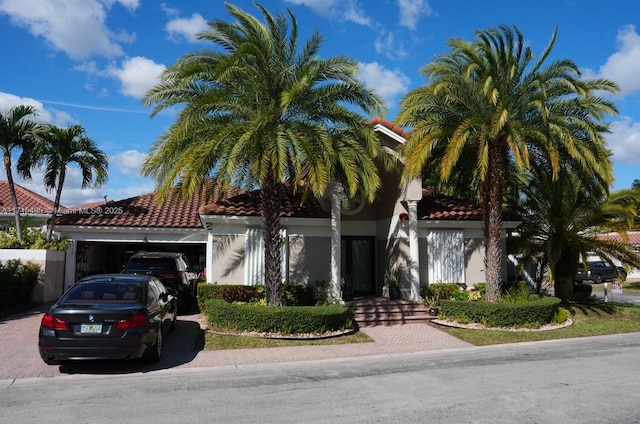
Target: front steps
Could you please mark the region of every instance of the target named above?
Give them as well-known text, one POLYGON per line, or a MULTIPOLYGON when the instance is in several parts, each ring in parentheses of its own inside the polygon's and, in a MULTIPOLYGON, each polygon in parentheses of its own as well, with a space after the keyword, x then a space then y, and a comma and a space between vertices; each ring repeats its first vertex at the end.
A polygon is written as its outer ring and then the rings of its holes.
POLYGON ((354 312, 354 319, 359 327, 364 327, 382 325, 395 325, 411 323, 427 323, 438 317, 429 315, 427 308, 423 302, 419 302, 403 300, 393 300, 383 297, 368 297, 351 300, 348 304, 352 305, 354 312))

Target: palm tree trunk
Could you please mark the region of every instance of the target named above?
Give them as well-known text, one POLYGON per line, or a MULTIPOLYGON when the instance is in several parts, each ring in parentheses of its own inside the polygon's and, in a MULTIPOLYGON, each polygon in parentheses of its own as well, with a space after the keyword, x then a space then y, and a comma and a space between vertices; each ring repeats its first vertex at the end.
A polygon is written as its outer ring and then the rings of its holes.
POLYGON ((494 141, 489 148, 489 157, 490 163, 483 186, 483 223, 485 239, 485 262, 486 296, 487 302, 496 302, 500 297, 500 288, 502 276, 502 263, 503 259, 502 240, 502 207, 504 188, 506 182, 505 175, 506 163, 505 150, 501 148, 504 143, 494 141))
POLYGON ((272 173, 265 180, 261 191, 262 203, 262 220, 263 238, 265 249, 265 284, 268 305, 273 307, 282 306, 281 254, 280 227, 280 216, 282 193, 282 188, 280 183, 276 180, 272 173))
POLYGON ((21 222, 20 211, 17 196, 15 189, 15 184, 12 176, 11 165, 11 158, 9 154, 5 153, 4 156, 4 164, 8 182, 10 193, 12 200, 14 211, 16 230, 16 235, 19 243, 22 245, 23 241, 22 227, 21 222))
POLYGON ((46 242, 50 242, 51 240, 56 218, 59 208, 62 190, 65 178, 65 170, 63 167, 60 171, 60 175, 58 183, 56 190, 56 195, 54 201, 54 205, 52 215, 48 225, 46 236, 46 242))
POLYGON ((559 298, 565 302, 572 299, 574 294, 573 287, 576 275, 576 271, 579 261, 579 253, 570 249, 564 249, 560 254, 553 268, 554 290, 554 296, 559 298))

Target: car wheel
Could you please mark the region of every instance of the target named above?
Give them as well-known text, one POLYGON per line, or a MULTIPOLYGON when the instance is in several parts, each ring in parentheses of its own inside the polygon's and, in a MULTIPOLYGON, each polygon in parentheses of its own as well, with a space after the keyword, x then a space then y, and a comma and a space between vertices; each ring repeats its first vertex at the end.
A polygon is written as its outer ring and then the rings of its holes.
POLYGON ((596 274, 593 280, 595 284, 599 284, 602 283, 602 276, 600 274, 596 274))
POLYGON ((158 330, 156 343, 152 346, 152 350, 147 359, 150 362, 158 362, 162 356, 163 340, 163 333, 160 327, 158 330))

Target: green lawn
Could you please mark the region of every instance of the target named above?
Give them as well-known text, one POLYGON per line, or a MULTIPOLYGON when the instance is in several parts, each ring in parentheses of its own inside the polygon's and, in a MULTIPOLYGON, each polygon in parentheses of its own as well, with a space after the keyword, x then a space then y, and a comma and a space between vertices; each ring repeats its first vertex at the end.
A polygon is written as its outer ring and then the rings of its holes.
POLYGON ((251 337, 236 335, 228 335, 203 332, 204 341, 201 341, 205 350, 247 349, 256 348, 266 348, 292 346, 317 345, 328 345, 373 342, 371 338, 365 334, 360 332, 350 335, 323 339, 311 340, 294 340, 272 339, 257 337, 251 337))
POLYGON ((631 305, 611 303, 596 303, 565 306, 570 312, 573 325, 560 329, 544 331, 519 332, 492 330, 474 330, 442 327, 442 330, 460 339, 478 346, 487 345, 546 340, 593 336, 633 332, 640 331, 640 307, 631 305))

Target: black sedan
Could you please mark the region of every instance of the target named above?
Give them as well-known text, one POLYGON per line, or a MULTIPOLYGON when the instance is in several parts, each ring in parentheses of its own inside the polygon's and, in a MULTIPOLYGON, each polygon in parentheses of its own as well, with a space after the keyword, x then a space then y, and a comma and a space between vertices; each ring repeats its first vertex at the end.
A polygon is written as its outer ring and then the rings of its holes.
POLYGON ((174 329, 177 312, 175 293, 168 289, 154 276, 110 274, 92 276, 84 278, 66 292, 50 309, 42 318, 39 334, 39 350, 41 358, 48 364, 57 364, 61 361, 95 359, 127 359, 144 358, 150 361, 158 361, 162 354, 163 339, 168 330, 174 329))

